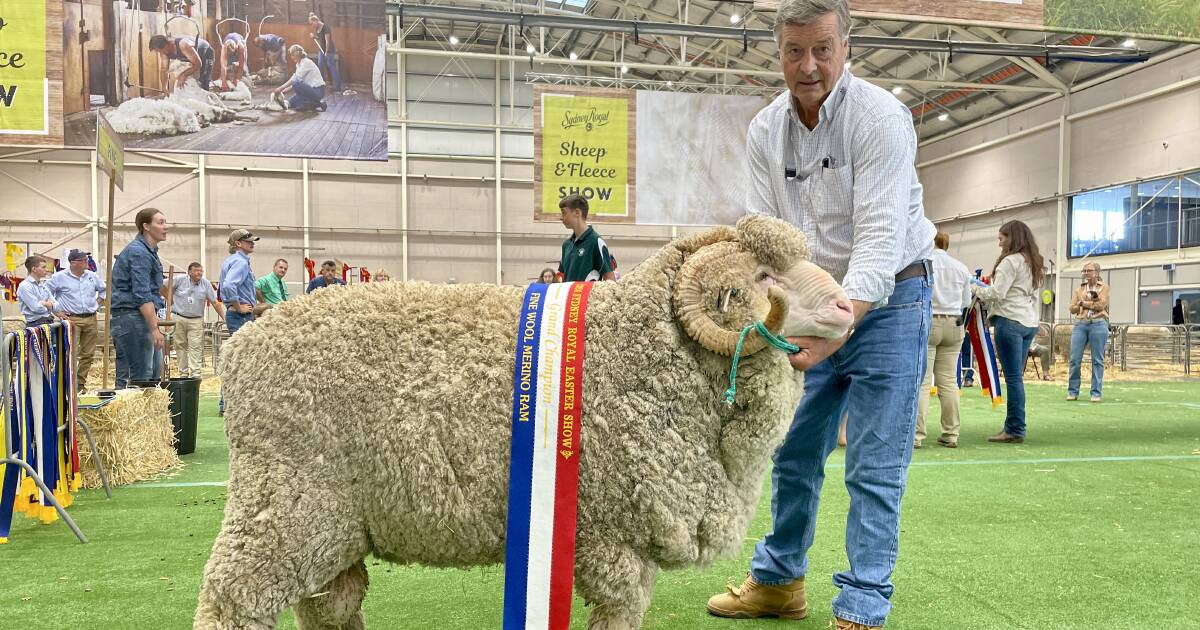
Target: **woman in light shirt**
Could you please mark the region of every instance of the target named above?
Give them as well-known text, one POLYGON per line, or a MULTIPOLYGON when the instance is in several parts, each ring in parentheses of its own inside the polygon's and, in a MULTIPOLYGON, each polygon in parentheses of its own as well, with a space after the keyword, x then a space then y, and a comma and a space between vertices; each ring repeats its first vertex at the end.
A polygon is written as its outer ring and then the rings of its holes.
POLYGON ((1011 443, 1024 443, 1026 429, 1025 396, 1023 377, 1025 359, 1038 330, 1039 319, 1036 290, 1042 283, 1045 267, 1032 232, 1025 223, 1013 220, 1000 227, 998 239, 1001 252, 992 272, 990 286, 972 279, 974 295, 986 303, 994 326, 995 347, 1006 385, 1007 403, 1007 415, 1003 431, 987 439, 992 442, 1011 443))
POLYGON ((296 68, 294 75, 286 82, 273 90, 272 95, 279 104, 289 109, 300 111, 325 111, 327 107, 326 103, 322 100, 325 94, 325 83, 320 71, 300 45, 293 45, 287 51, 296 68), (288 91, 293 92, 293 96, 285 103, 281 96, 288 91))

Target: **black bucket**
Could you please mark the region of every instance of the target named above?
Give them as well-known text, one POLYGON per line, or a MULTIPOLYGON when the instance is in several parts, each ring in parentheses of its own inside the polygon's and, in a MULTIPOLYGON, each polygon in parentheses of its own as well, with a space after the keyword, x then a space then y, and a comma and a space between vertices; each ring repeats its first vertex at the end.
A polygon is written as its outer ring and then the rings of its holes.
POLYGON ((170 410, 172 422, 176 439, 176 449, 179 454, 184 455, 194 453, 196 446, 198 406, 200 383, 200 378, 172 378, 167 381, 166 387, 171 397, 170 410))

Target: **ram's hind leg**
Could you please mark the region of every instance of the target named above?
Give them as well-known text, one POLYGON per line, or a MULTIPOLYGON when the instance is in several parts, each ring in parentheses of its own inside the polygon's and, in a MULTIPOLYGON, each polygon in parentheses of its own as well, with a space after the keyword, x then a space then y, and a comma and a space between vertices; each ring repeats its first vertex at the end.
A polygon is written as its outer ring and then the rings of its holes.
POLYGON ((205 570, 194 626, 195 630, 268 630, 275 627, 279 612, 319 592, 364 557, 370 548, 361 521, 341 504, 328 478, 321 479, 314 471, 274 464, 248 471, 235 464, 225 518, 205 570))
POLYGON ((641 627, 643 618, 650 604, 657 568, 654 563, 643 560, 627 548, 601 545, 585 547, 581 544, 577 547, 576 590, 587 601, 594 604, 588 622, 588 630, 636 630, 641 627))
POLYGON ((301 600, 294 608, 298 629, 303 630, 363 630, 365 626, 361 605, 368 587, 368 575, 363 561, 359 560, 341 573, 322 589, 320 594, 301 600))

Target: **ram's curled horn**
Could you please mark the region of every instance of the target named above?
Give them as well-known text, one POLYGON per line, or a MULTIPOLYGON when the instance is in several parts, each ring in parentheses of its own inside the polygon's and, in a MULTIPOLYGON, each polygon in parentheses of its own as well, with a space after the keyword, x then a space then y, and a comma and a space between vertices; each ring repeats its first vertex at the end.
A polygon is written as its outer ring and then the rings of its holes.
MULTIPOLYGON (((702 249, 686 261, 678 277, 674 298, 676 314, 686 333, 709 351, 725 356, 733 355, 742 331, 726 328, 714 321, 709 309, 719 310, 719 304, 709 304, 710 299, 705 293, 703 279, 710 278, 722 267, 745 267, 746 277, 752 272, 755 259, 734 242, 724 243, 718 242, 702 249)), ((750 306, 752 321, 763 321, 766 327, 773 332, 780 331, 787 317, 788 305, 785 293, 777 287, 769 287, 766 299, 755 299, 750 306)), ((747 336, 742 349, 742 356, 753 354, 766 346, 766 341, 755 331, 747 336)))
POLYGON ((805 235, 781 219, 759 215, 747 215, 738 221, 736 228, 737 240, 762 263, 779 271, 783 271, 800 261, 809 259, 810 255, 805 235))

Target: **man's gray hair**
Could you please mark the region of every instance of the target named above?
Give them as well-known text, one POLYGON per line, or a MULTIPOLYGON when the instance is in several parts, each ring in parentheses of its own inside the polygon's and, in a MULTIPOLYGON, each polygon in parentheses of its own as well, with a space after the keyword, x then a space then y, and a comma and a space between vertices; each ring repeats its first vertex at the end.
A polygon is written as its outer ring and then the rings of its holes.
POLYGON ((851 18, 848 0, 781 0, 777 10, 774 26, 774 31, 777 45, 781 46, 781 33, 785 24, 792 24, 799 25, 808 24, 831 12, 837 15, 839 26, 839 33, 843 39, 849 36, 851 24, 851 18))

